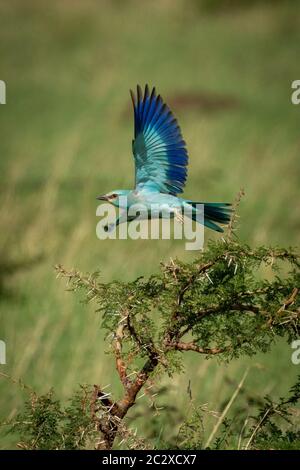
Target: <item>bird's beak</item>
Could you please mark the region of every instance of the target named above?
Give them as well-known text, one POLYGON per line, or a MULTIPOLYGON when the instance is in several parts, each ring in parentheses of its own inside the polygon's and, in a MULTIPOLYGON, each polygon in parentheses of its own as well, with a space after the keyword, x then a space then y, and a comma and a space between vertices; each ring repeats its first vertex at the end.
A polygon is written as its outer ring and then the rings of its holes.
POLYGON ((106 195, 101 195, 96 198, 97 200, 108 201, 108 199, 106 195))

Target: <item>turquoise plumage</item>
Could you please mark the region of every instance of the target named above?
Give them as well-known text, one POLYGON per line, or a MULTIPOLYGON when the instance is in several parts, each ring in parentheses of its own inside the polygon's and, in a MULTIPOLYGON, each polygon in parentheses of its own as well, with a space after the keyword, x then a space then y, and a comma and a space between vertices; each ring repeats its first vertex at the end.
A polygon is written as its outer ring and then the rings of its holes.
MULTIPOLYGON (((227 203, 198 203, 177 197, 183 191, 187 177, 188 153, 178 124, 171 111, 163 101, 160 95, 156 94, 155 88, 150 92, 147 84, 143 95, 141 87, 137 85, 137 96, 131 91, 134 113, 134 139, 132 143, 132 149, 135 162, 135 188, 131 190, 115 190, 98 197, 98 199, 107 201, 118 207, 122 207, 128 210, 132 204, 142 203, 148 210, 148 217, 151 218, 151 207, 158 204, 168 208, 171 216, 187 207, 191 210, 193 220, 197 220, 197 211, 196 204, 204 204, 204 225, 216 231, 223 232, 222 228, 217 224, 226 224, 230 221, 231 205, 227 203), (126 196, 126 208, 121 205, 121 196, 126 196)), ((107 229, 112 230, 118 224, 130 219, 125 215, 107 229)))

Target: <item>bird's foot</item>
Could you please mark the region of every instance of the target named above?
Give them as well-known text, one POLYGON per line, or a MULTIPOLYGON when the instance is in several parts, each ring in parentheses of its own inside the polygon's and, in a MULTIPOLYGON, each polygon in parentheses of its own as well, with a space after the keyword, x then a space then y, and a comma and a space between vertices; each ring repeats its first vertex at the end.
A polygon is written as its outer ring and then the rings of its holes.
POLYGON ((184 218, 182 214, 182 211, 180 210, 176 210, 175 213, 175 218, 179 223, 183 224, 184 222, 184 218))
POLYGON ((110 224, 109 224, 105 226, 104 227, 104 231, 108 233, 112 232, 114 230, 115 226, 115 225, 116 224, 112 223, 110 224))

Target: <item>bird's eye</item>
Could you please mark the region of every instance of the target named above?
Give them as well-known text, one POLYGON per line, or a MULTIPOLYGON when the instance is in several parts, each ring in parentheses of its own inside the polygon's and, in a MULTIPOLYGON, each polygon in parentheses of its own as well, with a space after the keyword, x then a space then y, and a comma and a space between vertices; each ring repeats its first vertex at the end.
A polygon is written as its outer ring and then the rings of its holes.
POLYGON ((113 199, 117 198, 117 194, 115 193, 114 193, 110 195, 109 199, 113 199))

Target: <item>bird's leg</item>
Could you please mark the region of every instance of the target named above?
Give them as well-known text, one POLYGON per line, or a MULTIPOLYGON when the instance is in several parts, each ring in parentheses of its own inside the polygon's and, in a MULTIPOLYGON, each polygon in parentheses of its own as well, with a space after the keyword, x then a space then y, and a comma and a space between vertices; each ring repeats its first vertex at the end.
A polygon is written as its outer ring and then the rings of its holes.
POLYGON ((122 223, 126 221, 127 221, 127 211, 126 211, 119 216, 115 221, 111 223, 106 225, 104 228, 105 232, 109 232, 109 233, 116 229, 117 226, 122 223))
POLYGON ((182 214, 182 210, 181 209, 177 209, 174 211, 175 217, 175 221, 176 219, 179 223, 183 224, 184 222, 184 218, 182 214))
POLYGON ((109 224, 104 227, 105 232, 111 232, 117 228, 117 226, 125 222, 129 222, 135 219, 137 217, 128 216, 127 211, 124 211, 116 220, 115 222, 109 224))
POLYGON ((111 224, 106 224, 108 225, 104 226, 104 231, 109 233, 113 231, 116 227, 116 223, 109 223, 111 224))

